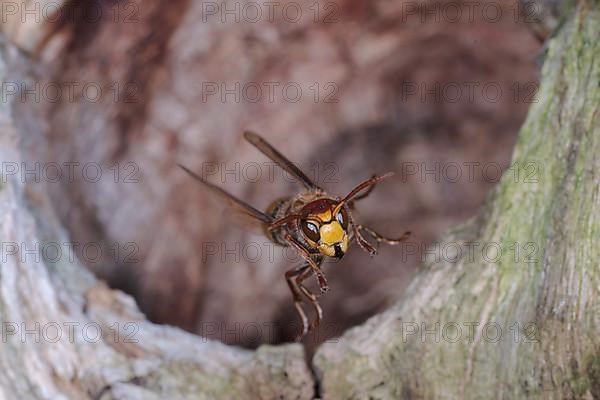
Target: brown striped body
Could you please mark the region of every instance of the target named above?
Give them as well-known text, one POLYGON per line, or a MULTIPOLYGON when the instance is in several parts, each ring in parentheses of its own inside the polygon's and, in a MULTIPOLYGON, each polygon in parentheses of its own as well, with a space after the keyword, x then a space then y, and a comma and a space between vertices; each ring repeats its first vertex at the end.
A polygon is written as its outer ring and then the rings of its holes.
POLYGON ((296 309, 302 321, 303 328, 299 338, 303 337, 308 331, 317 327, 322 319, 322 311, 316 297, 303 283, 305 279, 314 274, 318 280, 320 291, 325 292, 329 289, 327 281, 321 267, 324 257, 334 257, 340 259, 345 255, 352 240, 356 240, 361 248, 372 255, 376 253, 375 248, 362 236, 361 231, 365 232, 379 243, 397 244, 406 239, 410 233, 406 232, 403 236, 397 239, 387 239, 371 229, 354 223, 352 219, 351 209, 355 201, 368 196, 375 184, 392 175, 392 172, 381 176, 374 176, 360 183, 343 198, 327 195, 322 188, 313 182, 296 166, 286 158, 261 137, 251 132, 245 132, 244 137, 265 155, 277 163, 281 168, 297 178, 305 190, 293 196, 282 197, 273 201, 264 213, 201 177, 185 167, 180 165, 182 169, 237 210, 262 226, 267 237, 274 243, 288 247, 293 247, 304 260, 304 264, 286 272, 285 277, 292 294, 296 309), (310 325, 301 305, 307 300, 315 309, 316 319, 310 325))

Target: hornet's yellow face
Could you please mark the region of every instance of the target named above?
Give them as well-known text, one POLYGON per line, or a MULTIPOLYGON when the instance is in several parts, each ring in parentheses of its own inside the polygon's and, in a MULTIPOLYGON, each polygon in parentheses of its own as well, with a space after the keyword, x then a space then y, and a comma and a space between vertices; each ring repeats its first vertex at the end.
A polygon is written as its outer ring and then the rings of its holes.
POLYGON ((348 216, 345 207, 336 205, 334 202, 323 202, 310 208, 310 213, 300 221, 301 230, 307 241, 312 248, 317 248, 321 254, 330 257, 334 257, 341 259, 347 251, 349 243, 348 226, 348 216))

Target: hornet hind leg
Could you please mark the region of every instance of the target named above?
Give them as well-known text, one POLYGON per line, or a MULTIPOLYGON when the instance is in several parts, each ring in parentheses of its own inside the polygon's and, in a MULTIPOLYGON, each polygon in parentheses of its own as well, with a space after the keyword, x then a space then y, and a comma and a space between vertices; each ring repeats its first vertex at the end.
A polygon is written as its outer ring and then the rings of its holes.
POLYGON ((322 310, 318 302, 317 296, 310 291, 302 282, 313 273, 313 268, 306 262, 303 266, 290 270, 285 273, 285 277, 293 297, 294 305, 302 323, 302 329, 296 338, 298 342, 311 331, 317 328, 322 320, 323 314, 322 310), (314 308, 316 316, 313 322, 309 323, 305 312, 302 307, 302 304, 307 300, 314 308))

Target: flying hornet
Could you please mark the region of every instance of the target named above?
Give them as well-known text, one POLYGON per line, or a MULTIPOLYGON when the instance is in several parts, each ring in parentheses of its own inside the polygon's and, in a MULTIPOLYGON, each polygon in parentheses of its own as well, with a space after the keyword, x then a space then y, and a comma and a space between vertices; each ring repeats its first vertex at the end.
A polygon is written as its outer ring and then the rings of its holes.
POLYGON ((354 222, 351 211, 355 202, 368 196, 376 184, 394 174, 390 172, 379 176, 374 176, 360 183, 345 196, 341 197, 329 195, 296 166, 259 135, 246 131, 243 137, 284 170, 293 176, 304 186, 304 190, 295 195, 280 198, 271 203, 265 212, 260 211, 217 186, 207 181, 184 166, 177 164, 189 175, 222 198, 232 207, 262 226, 267 237, 276 244, 294 248, 304 261, 303 265, 285 272, 285 277, 293 298, 295 308, 302 322, 302 330, 296 340, 302 339, 308 332, 317 329, 324 315, 318 301, 318 296, 309 290, 303 283, 310 276, 315 275, 322 294, 330 290, 321 266, 326 257, 342 258, 347 252, 351 242, 355 240, 362 249, 371 255, 376 255, 376 249, 362 234, 367 235, 377 242, 395 245, 407 239, 411 235, 408 231, 396 239, 386 238, 369 228, 354 222), (310 324, 302 305, 306 301, 314 308, 316 317, 310 324))

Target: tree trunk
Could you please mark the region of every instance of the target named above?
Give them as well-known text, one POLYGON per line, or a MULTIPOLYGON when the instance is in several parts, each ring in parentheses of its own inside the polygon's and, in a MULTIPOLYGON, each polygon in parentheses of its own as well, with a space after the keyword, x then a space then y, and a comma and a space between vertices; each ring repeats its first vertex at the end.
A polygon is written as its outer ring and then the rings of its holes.
MULTIPOLYGON (((46 107, 44 145, 35 145, 27 155, 40 164, 79 162, 76 180, 63 179, 47 186, 50 199, 70 237, 102 247, 100 260, 81 257, 82 262, 111 287, 130 293, 149 320, 179 327, 226 343, 250 347, 294 340, 298 322, 282 272, 300 262, 288 256, 262 244, 267 240, 221 222, 219 205, 175 165, 181 163, 205 175, 262 210, 276 198, 299 189, 276 169, 264 165, 269 161, 241 138, 242 130, 257 130, 331 193, 342 194, 360 179, 391 170, 399 171, 408 164, 431 167, 475 161, 505 169, 528 109, 526 95, 516 102, 510 94, 490 101, 482 89, 471 95, 468 84, 501 86, 505 93, 535 88, 539 75, 533 59, 540 46, 524 24, 514 21, 514 0, 488 0, 503 9, 503 20, 491 23, 478 14, 471 19, 422 22, 421 12, 405 16, 403 2, 351 0, 321 3, 320 23, 314 12, 315 0, 293 1, 303 9, 304 20, 290 23, 279 14, 272 22, 267 11, 258 22, 233 23, 236 16, 206 15, 205 6, 213 3, 183 0, 77 1, 66 3, 65 26, 48 26, 54 33, 40 52, 40 76, 31 79, 28 89, 35 84, 51 90, 39 104, 46 107), (82 168, 88 161, 103 167, 103 180, 82 179, 82 168), (440 101, 440 90, 423 98, 424 93, 442 87, 451 92, 460 84, 460 101, 440 101), (261 247, 263 257, 231 256, 227 249, 261 247), (137 249, 134 259, 114 256, 115 243, 137 249), (236 326, 267 326, 256 334, 231 334, 236 326), (233 87, 253 88, 259 82, 262 95, 256 100, 251 90, 225 95, 233 87), (299 84, 303 95, 299 102, 283 91, 299 84), (250 177, 255 165, 261 166, 260 182, 250 177), (322 21, 332 10, 337 23, 322 21), (53 99, 56 85, 64 94, 53 99), (477 37, 503 40, 470 40, 477 37), (271 97, 269 85, 277 86, 271 97), (222 251, 207 251, 214 245, 222 251)), ((401 177, 399 173, 360 204, 360 221, 386 233, 413 230, 413 241, 428 243, 450 227, 475 214, 490 189, 498 182, 497 176, 422 184, 419 174, 401 177)), ((375 260, 377 267, 364 274, 369 257, 358 250, 338 267, 325 266, 333 289, 320 300, 327 316, 320 330, 308 338, 309 349, 382 311, 395 302, 417 269, 416 256, 398 262, 396 249, 384 246, 375 260)), ((11 37, 28 50, 41 47, 20 31, 10 26, 11 37)), ((454 10, 454 0, 436 0, 435 7, 454 10)), ((240 4, 234 3, 219 2, 222 11, 240 4)))
MULTIPOLYGON (((484 205, 481 215, 450 233, 424 266, 398 304, 335 341, 321 346, 315 357, 316 382, 305 362, 301 345, 263 346, 255 351, 242 350, 146 321, 130 297, 110 289, 91 275, 69 251, 68 238, 51 206, 44 185, 27 184, 10 171, 28 158, 28 146, 44 146, 42 119, 19 107, 16 113, 13 96, 0 104, 0 159, 3 164, 0 197, 3 260, 0 272, 0 316, 2 323, 0 388, 2 397, 38 399, 75 398, 118 399, 187 398, 212 399, 308 399, 319 395, 326 399, 375 398, 600 398, 600 280, 598 235, 600 231, 600 192, 598 172, 600 168, 600 60, 600 14, 597 3, 581 3, 550 45, 543 72, 542 85, 516 146, 514 164, 484 205), (18 135, 16 120, 30 132, 38 132, 39 137, 18 135), (461 254, 453 263, 448 254, 460 248, 461 254)), ((3 81, 20 81, 31 73, 27 57, 3 42, 0 46, 0 75, 3 81)))
POLYGON ((314 358, 324 398, 470 398, 474 399, 495 398, 600 398, 600 249, 598 237, 600 230, 600 88, 600 14, 597 2, 581 3, 556 38, 551 40, 543 69, 539 94, 520 133, 511 168, 487 200, 479 216, 454 230, 443 239, 444 245, 430 255, 440 259, 425 263, 401 300, 389 310, 347 333, 339 342, 324 344, 314 358), (459 248, 456 262, 449 262, 459 248))
MULTIPOLYGON (((311 399, 313 392, 313 379, 305 361, 302 347, 297 344, 276 347, 264 346, 256 351, 245 350, 204 339, 176 328, 155 325, 147 321, 129 296, 109 288, 90 273, 73 254, 74 242, 69 240, 52 209, 43 184, 24 183, 19 171, 27 157, 25 149, 33 143, 43 147, 42 125, 34 110, 14 107, 19 96, 8 96, 3 92, 4 99, 0 105, 0 159, 2 163, 2 179, 0 183, 0 226, 2 234, 2 267, 0 271, 0 315, 2 330, 2 343, 0 353, 0 398, 45 399, 87 398, 98 399, 155 399, 170 398, 221 399, 264 398, 311 399), (23 136, 14 125, 16 120, 27 126, 29 132, 37 132, 40 136, 23 136)), ((20 82, 32 73, 28 60, 14 47, 3 42, 0 46, 0 76, 3 83, 20 82)))

